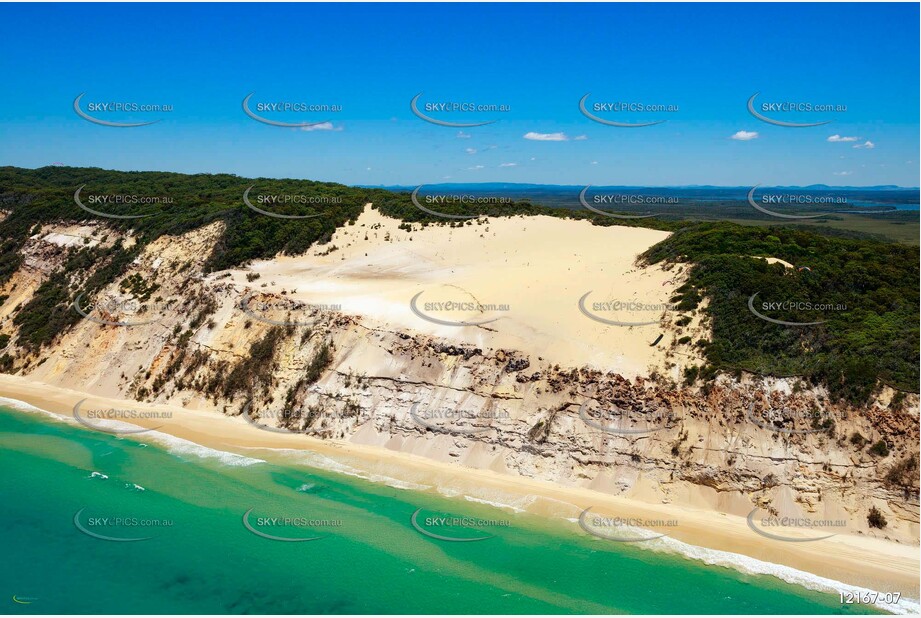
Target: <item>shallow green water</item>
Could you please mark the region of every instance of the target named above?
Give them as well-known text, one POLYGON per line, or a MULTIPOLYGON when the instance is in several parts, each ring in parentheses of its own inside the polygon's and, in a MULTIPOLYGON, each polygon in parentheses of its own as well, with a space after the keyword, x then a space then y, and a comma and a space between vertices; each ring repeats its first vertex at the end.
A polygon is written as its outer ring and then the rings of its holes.
POLYGON ((592 537, 575 526, 425 492, 407 491, 317 469, 266 463, 233 466, 215 459, 171 452, 147 437, 119 438, 34 414, 0 408, 0 539, 4 613, 784 613, 854 613, 871 608, 840 605, 837 595, 813 592, 767 576, 750 576, 728 569, 592 537), (476 527, 436 525, 429 518, 446 515, 490 520, 476 527), (410 519, 420 507, 417 523, 424 531, 455 538, 491 537, 475 542, 447 542, 418 532, 410 519), (308 542, 279 541, 258 536, 257 532, 283 538, 322 537, 308 542), (261 519, 273 517, 306 518, 286 526, 261 519), (139 541, 102 540, 93 535, 124 539, 147 538, 139 541), (244 526, 243 514, 252 509, 248 521, 255 533, 244 526), (102 519, 125 519, 117 525, 102 519))

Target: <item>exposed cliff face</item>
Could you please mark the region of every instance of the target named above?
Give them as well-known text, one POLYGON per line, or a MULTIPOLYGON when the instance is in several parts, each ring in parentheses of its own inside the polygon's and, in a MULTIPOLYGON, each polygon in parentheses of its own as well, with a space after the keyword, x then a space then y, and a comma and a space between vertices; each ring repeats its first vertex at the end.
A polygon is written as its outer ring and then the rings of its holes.
MULTIPOLYGON (((823 392, 786 379, 723 376, 701 387, 684 387, 663 376, 629 379, 596 367, 561 367, 551 358, 536 357, 511 349, 488 349, 391 326, 371 319, 303 305, 279 293, 262 292, 258 279, 241 286, 222 273, 205 275, 202 268, 221 232, 219 222, 179 237, 163 237, 146 247, 121 280, 109 285, 86 311, 88 316, 47 347, 29 354, 18 346, 12 319, 43 280, 62 266, 69 238, 79 237, 78 243, 115 241, 113 231, 83 225, 43 230, 24 246, 22 267, 0 292, 0 332, 12 336, 5 350, 14 359, 8 371, 101 396, 126 397, 240 414, 269 430, 303 431, 325 438, 372 444, 425 457, 652 500, 689 503, 746 516, 756 505, 775 513, 847 520, 849 530, 916 543, 919 531, 917 466, 910 466, 919 441, 918 397, 884 390, 872 405, 860 409, 828 401, 823 392), (890 522, 882 531, 868 527, 866 511, 874 504, 890 522), (869 446, 886 438, 889 454, 872 453, 869 446)), ((691 324, 695 339, 707 332, 698 315, 691 324)), ((673 346, 669 358, 686 353, 673 346)))

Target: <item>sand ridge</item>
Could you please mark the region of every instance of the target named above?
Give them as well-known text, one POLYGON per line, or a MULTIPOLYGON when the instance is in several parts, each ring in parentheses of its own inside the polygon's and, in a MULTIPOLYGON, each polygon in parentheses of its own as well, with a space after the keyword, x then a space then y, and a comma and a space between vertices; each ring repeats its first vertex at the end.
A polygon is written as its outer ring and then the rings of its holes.
POLYGON ((637 255, 668 237, 669 232, 621 226, 602 227, 586 222, 544 216, 480 219, 458 226, 413 224, 411 232, 403 222, 387 217, 368 205, 355 223, 339 228, 328 244, 314 247, 305 254, 253 262, 248 268, 226 271, 236 285, 260 292, 287 292, 288 298, 319 305, 337 307, 387 328, 403 328, 485 348, 518 350, 571 366, 589 366, 633 377, 664 369, 665 345, 651 346, 667 323, 679 316, 668 303, 683 279, 682 267, 637 267, 637 255), (588 293, 583 306, 602 320, 591 319, 579 308, 579 300, 588 293), (600 320, 619 321, 628 325, 611 325, 600 320), (598 311, 596 303, 607 303, 598 311))

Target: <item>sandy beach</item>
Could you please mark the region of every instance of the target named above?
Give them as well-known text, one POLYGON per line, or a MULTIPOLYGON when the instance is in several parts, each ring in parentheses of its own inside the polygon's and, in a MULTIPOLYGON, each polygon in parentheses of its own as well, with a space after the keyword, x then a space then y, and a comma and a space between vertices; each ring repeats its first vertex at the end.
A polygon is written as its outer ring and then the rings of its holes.
MULTIPOLYGON (((592 513, 643 519, 677 520, 677 525, 662 530, 680 550, 682 543, 706 549, 697 552, 684 547, 682 553, 698 556, 711 563, 721 564, 727 561, 717 552, 729 552, 876 591, 897 591, 907 598, 918 599, 919 547, 855 535, 837 535, 828 539, 805 543, 776 542, 753 533, 744 518, 711 510, 673 504, 657 504, 613 496, 589 489, 558 486, 548 482, 438 462, 377 447, 264 431, 237 417, 228 417, 216 411, 181 409, 173 406, 153 405, 124 400, 100 398, 16 376, 0 375, 0 396, 18 400, 73 421, 73 407, 87 397, 86 406, 166 412, 166 418, 138 419, 135 424, 222 451, 252 456, 255 448, 263 458, 269 449, 298 450, 318 454, 366 471, 369 477, 388 477, 434 487, 451 487, 470 497, 498 495, 523 498, 524 510, 554 516, 577 517, 581 510, 593 506, 592 513)), ((816 582, 781 567, 773 572, 782 578, 811 585, 816 582)), ((748 565, 752 572, 765 572, 764 565, 748 565)), ((143 433, 131 439, 146 440, 143 433)), ((825 589, 835 582, 825 582, 825 589)))

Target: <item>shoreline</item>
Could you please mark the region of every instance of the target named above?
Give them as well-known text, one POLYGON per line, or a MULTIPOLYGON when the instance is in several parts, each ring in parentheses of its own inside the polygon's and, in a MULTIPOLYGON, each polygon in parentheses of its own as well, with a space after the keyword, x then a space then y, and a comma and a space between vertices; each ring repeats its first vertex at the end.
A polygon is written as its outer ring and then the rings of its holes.
POLYGON ((919 595, 919 547, 865 536, 847 534, 808 543, 783 543, 759 536, 749 529, 746 518, 678 504, 658 504, 607 494, 590 489, 557 485, 546 481, 441 462, 373 446, 261 430, 238 417, 226 416, 219 412, 93 396, 18 376, 0 374, 0 396, 25 403, 56 416, 73 419, 73 408, 82 398, 108 406, 170 413, 169 418, 134 418, 130 423, 209 448, 249 457, 255 449, 279 454, 296 451, 328 458, 339 465, 344 463, 369 481, 396 480, 404 487, 430 487, 448 497, 452 495, 507 508, 518 508, 476 496, 474 489, 529 500, 520 510, 550 518, 561 518, 560 509, 572 507, 571 516, 591 506, 594 513, 646 520, 677 520, 679 526, 663 530, 669 538, 651 551, 670 551, 686 557, 747 572, 773 575, 787 582, 819 590, 855 591, 858 587, 878 592, 900 592, 906 603, 894 608, 876 604, 882 609, 904 613, 916 609, 919 595), (455 494, 444 493, 445 488, 467 485, 455 494))

